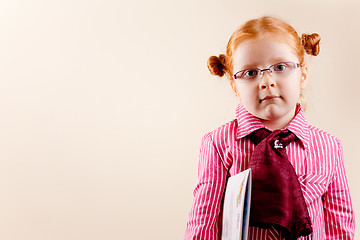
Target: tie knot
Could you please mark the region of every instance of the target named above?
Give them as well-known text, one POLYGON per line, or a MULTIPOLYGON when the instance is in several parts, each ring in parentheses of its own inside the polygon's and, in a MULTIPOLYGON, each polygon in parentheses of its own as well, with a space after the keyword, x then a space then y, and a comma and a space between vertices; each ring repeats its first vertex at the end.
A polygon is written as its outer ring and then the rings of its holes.
POLYGON ((274 130, 272 133, 271 131, 264 128, 262 128, 255 131, 249 135, 250 139, 257 145, 265 139, 268 143, 269 141, 275 149, 280 149, 286 147, 290 142, 294 141, 296 137, 295 134, 288 130, 287 129, 283 130, 274 130))

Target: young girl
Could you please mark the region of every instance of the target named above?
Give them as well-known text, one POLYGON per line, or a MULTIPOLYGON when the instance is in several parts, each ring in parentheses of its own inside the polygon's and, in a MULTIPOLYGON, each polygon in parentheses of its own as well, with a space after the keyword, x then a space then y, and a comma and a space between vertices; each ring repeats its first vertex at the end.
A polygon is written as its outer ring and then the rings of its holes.
MULTIPOLYGON (((282 134, 293 134, 295 139, 286 146, 274 144, 273 148, 284 148, 291 170, 285 176, 289 176, 294 169, 295 182, 289 191, 300 191, 299 201, 304 203, 304 211, 294 205, 294 212, 301 211, 309 222, 301 226, 296 222, 288 222, 286 226, 265 219, 263 222, 252 221, 259 215, 263 215, 261 211, 255 214, 251 211, 248 239, 254 240, 273 239, 354 239, 354 217, 350 195, 344 167, 342 146, 339 139, 307 123, 303 113, 302 98, 302 91, 306 85, 308 74, 308 68, 304 61, 304 53, 316 56, 319 52, 319 44, 320 38, 318 34, 303 34, 301 39, 293 28, 283 21, 272 17, 261 17, 247 22, 234 32, 228 43, 225 55, 213 56, 209 58, 208 67, 211 73, 221 77, 225 75, 229 78, 233 91, 241 101, 236 110, 236 119, 205 135, 201 143, 197 183, 194 193, 194 202, 187 224, 185 239, 200 239, 209 240, 221 238, 223 197, 227 178, 249 168, 252 162, 252 156, 257 144, 251 136, 259 129, 265 129, 271 137, 278 137, 282 134), (295 234, 293 230, 306 226, 308 230, 295 234)), ((260 208, 270 204, 260 204, 252 201, 251 208, 260 208)), ((252 199, 261 198, 263 193, 253 191, 252 199)), ((259 175, 266 176, 268 170, 264 167, 259 175)), ((282 206, 293 206, 294 202, 283 202, 282 206)), ((273 215, 281 220, 282 216, 273 215)), ((265 181, 273 181, 268 177, 265 181)), ((266 155, 265 152, 256 155, 266 155)))

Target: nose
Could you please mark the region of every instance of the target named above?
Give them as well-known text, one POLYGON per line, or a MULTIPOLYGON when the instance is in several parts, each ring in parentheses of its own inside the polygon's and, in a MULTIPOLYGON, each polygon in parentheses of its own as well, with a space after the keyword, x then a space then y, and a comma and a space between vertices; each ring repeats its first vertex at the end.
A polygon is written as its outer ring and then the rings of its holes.
POLYGON ((268 71, 263 71, 261 77, 260 75, 261 79, 259 86, 260 89, 266 89, 272 87, 276 87, 276 83, 275 81, 271 75, 272 74, 268 71))

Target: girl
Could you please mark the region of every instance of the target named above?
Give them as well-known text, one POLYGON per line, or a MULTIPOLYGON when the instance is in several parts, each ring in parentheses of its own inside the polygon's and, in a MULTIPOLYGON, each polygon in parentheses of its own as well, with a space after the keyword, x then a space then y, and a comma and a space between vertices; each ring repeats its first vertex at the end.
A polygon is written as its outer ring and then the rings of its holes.
MULTIPOLYGON (((344 167, 342 146, 339 139, 307 123, 303 113, 302 92, 307 82, 308 68, 304 61, 304 53, 316 56, 319 52, 320 35, 316 34, 303 34, 301 39, 293 28, 282 20, 271 17, 261 17, 247 22, 234 32, 227 45, 226 55, 213 56, 208 59, 208 67, 211 73, 221 77, 225 75, 229 78, 232 89, 240 101, 236 111, 236 119, 205 135, 201 143, 197 185, 194 191, 194 201, 186 227, 185 239, 201 239, 208 240, 221 238, 222 218, 222 202, 227 178, 249 168, 254 160, 252 156, 257 145, 251 135, 263 128, 269 137, 278 137, 285 134, 293 134, 295 139, 286 146, 278 145, 273 148, 284 148, 291 169, 284 174, 289 177, 294 170, 295 180, 286 180, 279 184, 281 186, 288 181, 295 181, 290 191, 300 190, 299 202, 304 202, 304 211, 287 202, 279 205, 294 207, 308 222, 302 225, 290 220, 286 226, 267 219, 259 222, 253 220, 263 212, 251 212, 248 239, 254 240, 271 239, 354 239, 354 218, 348 185, 344 167), (298 229, 305 226, 306 230, 294 233, 293 229, 298 229)), ((266 167, 258 170, 259 177, 265 176, 270 170, 266 167)), ((252 198, 266 196, 259 192, 253 191, 252 198)), ((252 200, 251 208, 263 207, 252 200)), ((272 215, 276 217, 282 221, 283 216, 272 215)), ((265 155, 266 151, 257 155, 265 155)))

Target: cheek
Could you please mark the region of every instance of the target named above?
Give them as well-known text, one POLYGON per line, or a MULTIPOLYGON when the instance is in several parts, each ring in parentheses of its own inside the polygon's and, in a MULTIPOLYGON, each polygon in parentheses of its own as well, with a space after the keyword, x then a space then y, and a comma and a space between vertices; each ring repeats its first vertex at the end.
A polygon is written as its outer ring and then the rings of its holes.
POLYGON ((244 103, 252 102, 256 99, 257 99, 258 94, 257 93, 257 87, 249 84, 238 84, 236 85, 239 96, 241 101, 244 103))
POLYGON ((296 82, 288 82, 283 85, 281 91, 285 94, 286 94, 288 98, 295 99, 299 98, 301 89, 300 86, 300 82, 298 81, 294 81, 296 82))
POLYGON ((278 88, 282 88, 280 89, 283 90, 294 92, 297 92, 301 90, 301 80, 302 76, 300 73, 295 75, 288 77, 290 78, 283 79, 280 81, 278 81, 278 88))

